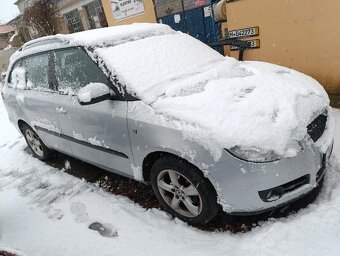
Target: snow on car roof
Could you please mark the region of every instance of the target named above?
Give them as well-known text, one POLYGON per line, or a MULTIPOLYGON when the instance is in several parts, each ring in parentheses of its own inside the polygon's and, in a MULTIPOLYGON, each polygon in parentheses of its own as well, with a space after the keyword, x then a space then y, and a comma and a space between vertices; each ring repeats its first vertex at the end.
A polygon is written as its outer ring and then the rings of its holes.
POLYGON ((159 35, 175 33, 169 26, 163 24, 149 23, 135 23, 129 25, 115 26, 84 31, 70 34, 60 34, 49 36, 47 36, 32 40, 24 44, 21 49, 12 56, 11 61, 15 60, 24 56, 38 52, 45 51, 51 49, 60 48, 70 46, 100 47, 112 45, 119 45, 119 44, 144 38, 159 35))
POLYGON ((61 35, 61 34, 54 36, 60 40, 69 43, 70 45, 93 46, 99 46, 114 45, 119 44, 122 42, 132 41, 151 36, 173 33, 175 32, 168 26, 163 24, 151 23, 135 23, 129 25, 115 26, 97 29, 89 30, 71 34, 61 35))
MULTIPOLYGON (((156 113, 163 115, 169 120, 179 121, 184 137, 199 143, 211 152, 216 160, 220 157, 224 148, 228 149, 235 146, 252 147, 268 150, 272 150, 281 155, 290 156, 296 155, 294 141, 302 140, 307 134, 307 126, 316 116, 328 108, 329 100, 327 95, 322 86, 314 79, 301 73, 291 69, 263 62, 241 62, 229 57, 225 57, 199 41, 181 32, 147 38, 112 47, 94 49, 94 56, 104 61, 109 70, 121 80, 128 90, 154 109, 156 113)), ((332 121, 331 115, 328 120, 330 128, 332 121)), ((332 137, 330 134, 327 143, 329 144, 332 137)))

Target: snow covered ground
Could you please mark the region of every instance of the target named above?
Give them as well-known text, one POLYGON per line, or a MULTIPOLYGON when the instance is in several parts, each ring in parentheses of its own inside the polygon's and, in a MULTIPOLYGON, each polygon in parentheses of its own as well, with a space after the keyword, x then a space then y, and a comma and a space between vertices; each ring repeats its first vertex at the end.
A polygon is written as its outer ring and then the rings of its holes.
MULTIPOLYGON (((333 157, 331 166, 328 170, 324 186, 317 200, 306 208, 285 218, 268 220, 246 233, 231 234, 230 232, 205 232, 189 226, 182 222, 157 209, 146 210, 125 197, 112 195, 91 184, 44 164, 23 150, 26 146, 23 138, 8 121, 2 101, 0 99, 0 249, 10 249, 20 255, 131 255, 229 255, 317 255, 334 256, 340 254, 340 163, 333 157), (111 237, 105 237, 87 227, 94 222, 101 222, 112 233, 111 237), (116 230, 119 236, 113 235, 116 230)), ((340 159, 340 129, 337 129, 334 155, 340 159)), ((340 110, 334 110, 338 125, 340 125, 340 110)))

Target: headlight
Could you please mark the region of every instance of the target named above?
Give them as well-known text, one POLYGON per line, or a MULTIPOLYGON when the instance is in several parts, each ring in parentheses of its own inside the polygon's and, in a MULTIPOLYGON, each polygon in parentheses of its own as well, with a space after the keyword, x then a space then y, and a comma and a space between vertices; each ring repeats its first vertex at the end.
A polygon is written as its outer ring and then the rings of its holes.
POLYGON ((269 162, 281 159, 283 157, 273 152, 275 151, 269 151, 252 147, 242 147, 236 146, 228 150, 232 155, 243 160, 254 162, 269 162))

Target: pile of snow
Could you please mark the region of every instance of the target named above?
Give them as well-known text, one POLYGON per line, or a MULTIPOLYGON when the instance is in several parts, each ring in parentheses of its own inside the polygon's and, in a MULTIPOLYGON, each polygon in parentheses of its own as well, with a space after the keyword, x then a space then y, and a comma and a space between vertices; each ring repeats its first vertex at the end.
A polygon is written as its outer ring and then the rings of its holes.
POLYGON ((102 83, 91 83, 82 88, 78 91, 77 96, 79 101, 84 103, 88 103, 92 100, 101 96, 105 95, 110 94, 110 90, 108 86, 102 83))
POLYGON ((110 27, 90 30, 72 34, 62 35, 61 34, 54 36, 59 39, 72 45, 79 45, 86 46, 90 47, 97 46, 101 47, 109 45, 116 45, 127 41, 136 40, 152 36, 168 34, 175 32, 169 26, 161 24, 151 23, 136 23, 136 24, 117 26, 110 27))
MULTIPOLYGON (((41 162, 25 151, 26 143, 9 121, 0 98, 0 122, 1 126, 0 141, 0 248, 22 255, 43 255, 48 256, 71 255, 165 255, 186 255, 209 256, 218 255, 239 256, 249 254, 255 256, 301 256, 338 255, 340 250, 340 185, 340 167, 333 156, 332 165, 327 170, 325 184, 317 200, 306 208, 286 218, 267 220, 251 231, 246 233, 232 234, 228 232, 203 232, 184 223, 157 209, 146 210, 123 196, 116 196, 105 192, 93 185, 41 162), (104 229, 119 236, 104 237, 99 232, 88 228, 95 223, 103 224, 104 229)), ((337 129, 334 153, 340 159, 340 129, 337 129)), ((335 116, 340 124, 340 110, 335 110, 335 116)))
POLYGON ((201 144, 210 151, 216 160, 220 157, 223 149, 236 146, 255 147, 267 150, 272 150, 281 155, 292 156, 290 147, 294 141, 301 141, 307 134, 307 125, 315 118, 325 110, 329 111, 327 138, 323 139, 323 149, 330 145, 333 135, 334 123, 329 106, 329 99, 322 86, 315 80, 310 77, 291 69, 261 62, 240 62, 232 58, 222 56, 202 43, 181 32, 151 37, 111 47, 94 49, 94 58, 104 61, 109 70, 117 76, 130 92, 134 94, 147 104, 151 105, 156 111, 170 119, 179 121, 185 137, 193 140, 201 144))

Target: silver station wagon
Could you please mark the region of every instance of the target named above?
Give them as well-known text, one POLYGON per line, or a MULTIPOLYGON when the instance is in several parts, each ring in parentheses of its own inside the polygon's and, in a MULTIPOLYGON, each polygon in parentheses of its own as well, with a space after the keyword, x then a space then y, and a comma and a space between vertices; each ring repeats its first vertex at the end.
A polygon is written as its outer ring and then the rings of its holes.
POLYGON ((259 62, 241 62, 221 55, 206 45, 187 35, 160 24, 134 24, 87 31, 68 35, 49 36, 28 42, 12 56, 2 95, 10 120, 24 136, 35 157, 43 161, 48 159, 53 151, 59 151, 107 170, 151 185, 163 208, 176 217, 193 224, 207 223, 214 218, 220 209, 230 214, 256 214, 284 205, 308 193, 315 188, 324 175, 332 147, 332 118, 327 95, 319 84, 311 78, 290 69, 259 62))

